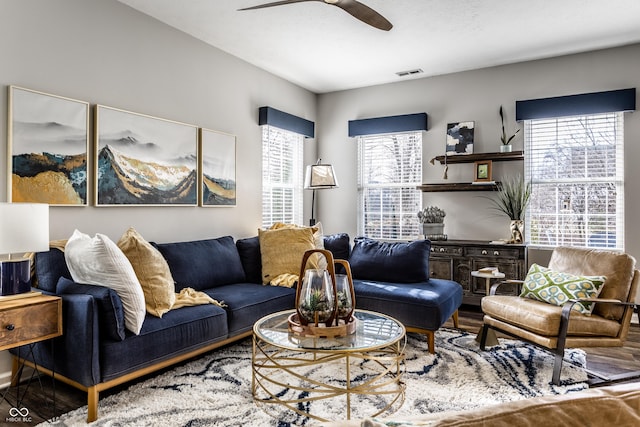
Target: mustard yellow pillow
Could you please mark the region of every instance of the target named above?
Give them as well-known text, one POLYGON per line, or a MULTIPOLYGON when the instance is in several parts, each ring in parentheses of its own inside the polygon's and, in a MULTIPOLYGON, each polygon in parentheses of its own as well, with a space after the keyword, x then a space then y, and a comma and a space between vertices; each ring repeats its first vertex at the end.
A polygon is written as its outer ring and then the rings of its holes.
POLYGON ((117 243, 118 246, 129 260, 140 283, 144 294, 146 311, 157 317, 161 317, 173 307, 176 298, 174 282, 168 264, 160 252, 148 242, 133 228, 129 228, 117 243))
MULTIPOLYGON (((287 228, 289 227, 264 230, 258 230, 259 237, 262 267, 262 280, 264 284, 269 284, 280 275, 285 274, 299 275, 303 256, 306 251, 315 248, 313 229, 308 227, 302 228, 287 228)), ((317 264, 312 267, 317 269, 317 264)))

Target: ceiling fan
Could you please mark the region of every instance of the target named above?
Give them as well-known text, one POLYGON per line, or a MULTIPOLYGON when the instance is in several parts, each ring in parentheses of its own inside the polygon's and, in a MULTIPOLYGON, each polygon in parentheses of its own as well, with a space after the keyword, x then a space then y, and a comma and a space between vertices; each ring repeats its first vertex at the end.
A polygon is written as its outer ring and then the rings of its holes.
POLYGON ((350 14, 354 17, 367 24, 384 31, 389 31, 393 26, 389 21, 377 12, 369 7, 355 0, 283 0, 245 8, 239 10, 243 11, 248 10, 264 8, 289 4, 312 1, 321 2, 338 7, 350 14))

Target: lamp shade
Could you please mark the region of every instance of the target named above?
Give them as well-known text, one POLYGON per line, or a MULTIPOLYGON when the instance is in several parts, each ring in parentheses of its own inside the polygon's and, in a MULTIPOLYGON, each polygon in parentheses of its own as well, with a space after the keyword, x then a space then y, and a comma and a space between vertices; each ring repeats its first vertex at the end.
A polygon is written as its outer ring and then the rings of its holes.
POLYGON ((15 253, 36 252, 45 251, 49 250, 49 204, 17 203, 0 203, 0 255, 10 255, 15 253))
POLYGON ((306 170, 304 188, 307 189, 325 189, 338 187, 337 177, 336 176, 332 165, 328 164, 315 164, 307 166, 306 170))

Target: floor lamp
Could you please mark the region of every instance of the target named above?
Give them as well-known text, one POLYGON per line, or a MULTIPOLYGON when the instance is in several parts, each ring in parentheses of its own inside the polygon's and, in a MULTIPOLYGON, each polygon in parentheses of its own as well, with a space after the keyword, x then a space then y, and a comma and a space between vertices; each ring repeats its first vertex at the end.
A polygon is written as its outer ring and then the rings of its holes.
POLYGON ((49 250, 49 205, 32 203, 0 203, 0 255, 8 255, 7 259, 0 260, 0 295, 5 296, 31 292, 31 277, 30 258, 23 255, 29 252, 39 252, 49 250), (12 257, 12 254, 21 254, 19 258, 12 257))
POLYGON ((318 159, 317 163, 306 167, 304 189, 308 189, 313 190, 312 202, 311 218, 308 225, 312 226, 316 224, 316 220, 314 216, 315 208, 315 196, 316 190, 323 189, 329 189, 338 187, 337 177, 336 176, 332 164, 321 164, 321 159, 318 159))

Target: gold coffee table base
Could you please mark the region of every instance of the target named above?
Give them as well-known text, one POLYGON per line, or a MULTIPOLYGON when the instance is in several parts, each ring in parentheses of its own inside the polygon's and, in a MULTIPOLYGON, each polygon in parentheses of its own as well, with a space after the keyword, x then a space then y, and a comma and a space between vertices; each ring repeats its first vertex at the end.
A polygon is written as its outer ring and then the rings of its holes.
POLYGON ((393 412, 401 407, 404 402, 405 386, 401 380, 404 369, 404 346, 406 342, 404 326, 399 334, 391 335, 388 343, 370 348, 356 348, 338 345, 333 348, 329 348, 335 340, 330 338, 313 338, 312 345, 307 337, 303 342, 293 335, 289 337, 290 345, 284 346, 280 343, 274 345, 268 335, 254 333, 252 357, 252 394, 256 403, 270 415, 279 408, 284 407, 297 414, 320 421, 334 421, 320 414, 305 410, 310 402, 325 400, 327 405, 333 408, 346 408, 339 419, 351 419, 352 406, 357 403, 360 396, 375 397, 377 401, 383 401, 385 406, 381 408, 374 408, 374 413, 364 414, 358 411, 358 417, 373 416, 393 412), (335 378, 321 376, 328 369, 332 369, 335 378))

